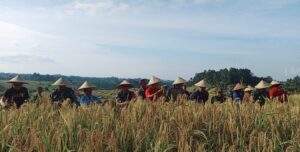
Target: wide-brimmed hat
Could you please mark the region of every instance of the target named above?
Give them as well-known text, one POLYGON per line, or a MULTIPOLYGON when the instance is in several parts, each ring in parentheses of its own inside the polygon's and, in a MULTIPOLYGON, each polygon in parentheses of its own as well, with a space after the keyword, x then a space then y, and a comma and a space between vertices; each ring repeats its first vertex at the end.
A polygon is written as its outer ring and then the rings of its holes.
POLYGON ((132 88, 135 86, 128 81, 129 80, 125 80, 121 82, 117 87, 118 88, 125 87, 132 88))
POLYGON ((203 80, 199 81, 199 82, 195 84, 195 86, 205 88, 207 87, 207 84, 205 80, 203 80))
POLYGON ((253 86, 248 85, 245 89, 244 91, 247 92, 252 91, 256 88, 251 87, 253 86))
POLYGON ((233 91, 242 90, 245 88, 242 84, 238 83, 237 83, 233 89, 233 91))
POLYGON ((180 77, 178 77, 173 83, 173 85, 184 84, 188 82, 184 79, 180 77))
POLYGON ((51 85, 55 86, 65 86, 69 85, 69 82, 62 77, 60 78, 59 78, 56 82, 51 85))
POLYGON ((156 84, 160 82, 160 79, 154 76, 153 75, 150 79, 150 80, 147 85, 149 86, 150 85, 156 84))
POLYGON ((262 80, 254 87, 257 89, 263 89, 271 87, 269 86, 271 85, 263 80, 262 80))
POLYGON ((271 83, 271 86, 280 85, 281 85, 281 83, 277 81, 273 80, 271 83))
POLYGON ((80 87, 78 90, 89 89, 91 89, 89 88, 93 89, 97 87, 92 85, 87 81, 85 81, 80 87))
POLYGON ((18 75, 16 76, 10 80, 6 82, 9 83, 16 83, 27 84, 27 82, 26 82, 18 75))

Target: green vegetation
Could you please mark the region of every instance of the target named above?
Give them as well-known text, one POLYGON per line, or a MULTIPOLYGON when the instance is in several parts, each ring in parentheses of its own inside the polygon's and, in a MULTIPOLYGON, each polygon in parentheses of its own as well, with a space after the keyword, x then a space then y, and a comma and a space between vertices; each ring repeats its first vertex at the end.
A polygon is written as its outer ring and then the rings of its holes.
POLYGON ((78 109, 66 106, 59 109, 54 109, 46 98, 39 103, 27 103, 20 109, 4 109, 0 110, 0 147, 1 151, 138 151, 158 151, 178 151, 182 152, 191 151, 289 151, 300 151, 300 134, 299 130, 300 120, 299 115, 300 101, 300 96, 290 96, 290 103, 286 104, 267 103, 265 107, 261 109, 259 105, 247 103, 239 105, 232 104, 230 101, 221 105, 214 105, 208 104, 204 106, 184 100, 178 101, 173 104, 160 102, 156 103, 147 103, 143 101, 132 102, 128 107, 122 109, 114 106, 114 104, 108 104, 104 106, 98 105, 91 107, 79 107, 78 109))

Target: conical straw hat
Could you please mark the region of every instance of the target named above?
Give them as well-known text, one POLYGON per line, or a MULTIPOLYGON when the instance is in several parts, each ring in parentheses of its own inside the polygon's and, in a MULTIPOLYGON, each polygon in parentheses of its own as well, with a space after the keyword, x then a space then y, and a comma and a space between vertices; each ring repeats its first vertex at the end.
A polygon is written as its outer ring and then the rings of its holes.
POLYGON ((278 85, 282 84, 281 83, 277 81, 273 80, 271 83, 271 86, 278 85))
POLYGON ((242 90, 245 88, 242 84, 238 83, 237 83, 235 87, 234 86, 233 91, 242 90))
POLYGON ((18 75, 16 76, 10 80, 6 82, 9 83, 15 83, 28 84, 18 75))
POLYGON ((257 89, 263 89, 271 87, 269 86, 271 85, 263 80, 262 80, 254 87, 257 89))
POLYGON ((178 77, 173 83, 173 85, 175 85, 187 83, 188 82, 184 79, 180 77, 178 77))
POLYGON ((62 77, 60 78, 56 81, 56 82, 51 85, 55 86, 66 86, 70 83, 67 81, 62 77))
POLYGON ((195 84, 195 86, 200 87, 206 88, 207 86, 207 84, 205 80, 203 80, 199 81, 199 82, 195 84))
POLYGON ((127 80, 125 80, 121 82, 117 87, 117 88, 126 87, 133 88, 134 87, 133 84, 132 84, 127 80))
POLYGON ((248 85, 246 89, 243 91, 247 92, 255 90, 254 89, 252 86, 248 85))
POLYGON ((87 81, 85 81, 80 87, 78 90, 80 90, 92 88, 96 88, 96 87, 92 85, 87 81))
POLYGON ((154 76, 153 75, 147 85, 149 86, 150 85, 156 84, 160 82, 160 79, 154 76))

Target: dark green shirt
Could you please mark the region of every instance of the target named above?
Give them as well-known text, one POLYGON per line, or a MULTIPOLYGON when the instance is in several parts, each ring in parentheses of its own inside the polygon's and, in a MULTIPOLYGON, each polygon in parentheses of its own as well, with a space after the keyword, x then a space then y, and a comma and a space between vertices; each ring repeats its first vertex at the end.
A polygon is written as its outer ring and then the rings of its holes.
POLYGON ((74 92, 71 88, 66 87, 61 89, 59 88, 57 89, 50 95, 52 103, 53 102, 62 102, 67 99, 70 99, 72 103, 74 103, 78 105, 77 98, 74 92))
POLYGON ((17 108, 19 108, 23 103, 24 105, 25 101, 29 99, 29 94, 27 88, 23 87, 22 87, 18 90, 17 90, 13 87, 9 89, 4 93, 4 97, 8 99, 11 102, 16 104, 17 108))
POLYGON ((212 104, 217 103, 224 103, 226 101, 226 97, 224 96, 219 97, 221 96, 214 96, 213 98, 212 96, 211 102, 212 104))
POLYGON ((178 88, 172 87, 174 88, 169 89, 167 94, 167 98, 168 102, 170 100, 174 101, 173 102, 177 100, 177 98, 181 96, 182 98, 184 94, 185 96, 185 90, 182 88, 178 88))
POLYGON ((268 100, 269 96, 267 91, 263 92, 262 90, 255 90, 251 92, 253 93, 252 94, 254 101, 258 102, 261 106, 265 104, 267 98, 268 100))
POLYGON ((199 103, 203 103, 207 102, 208 98, 209 98, 209 94, 208 91, 205 90, 201 91, 198 90, 194 92, 190 95, 190 99, 199 103))

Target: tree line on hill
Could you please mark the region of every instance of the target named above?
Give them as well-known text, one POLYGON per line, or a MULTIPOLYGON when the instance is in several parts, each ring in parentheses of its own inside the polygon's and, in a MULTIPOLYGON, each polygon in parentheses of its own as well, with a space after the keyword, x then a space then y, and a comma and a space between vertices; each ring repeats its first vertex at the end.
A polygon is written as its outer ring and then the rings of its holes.
MULTIPOLYGON (((263 77, 258 77, 253 74, 251 70, 247 69, 229 68, 230 69, 225 68, 217 71, 215 70, 206 70, 200 73, 196 73, 194 77, 189 80, 188 86, 191 86, 204 78, 210 86, 219 88, 224 89, 229 89, 233 87, 233 85, 239 82, 243 83, 245 85, 250 85, 254 86, 262 79, 268 82, 270 82, 273 80, 271 76, 263 77)), ((86 80, 93 84, 98 88, 103 89, 114 89, 123 79, 115 77, 105 77, 101 78, 91 77, 69 76, 64 76, 67 80, 71 82, 73 86, 78 86, 82 84, 86 80)), ((35 81, 53 82, 63 75, 51 75, 47 74, 45 75, 37 73, 31 74, 20 74, 21 77, 26 80, 35 81)), ((282 83, 287 91, 292 93, 296 92, 300 92, 300 76, 295 77, 290 79, 282 83)), ((0 73, 0 80, 8 80, 17 75, 14 73, 0 73)), ((130 79, 128 80, 136 86, 140 85, 139 84, 140 78, 135 79, 130 79)), ((171 85, 173 81, 167 80, 162 83, 169 85, 171 85)), ((0 84, 0 90, 4 89, 0 84)))

